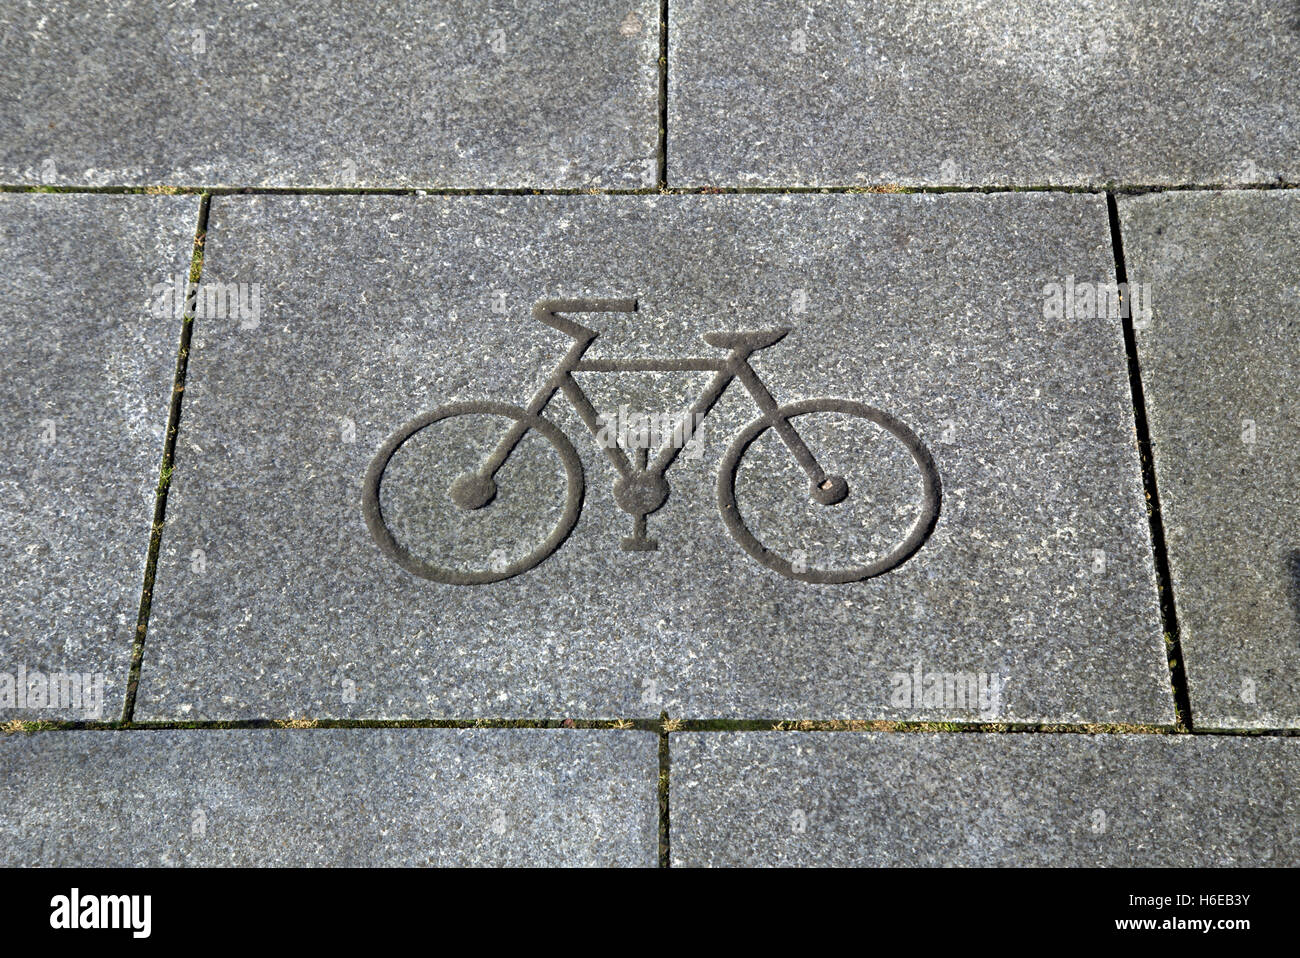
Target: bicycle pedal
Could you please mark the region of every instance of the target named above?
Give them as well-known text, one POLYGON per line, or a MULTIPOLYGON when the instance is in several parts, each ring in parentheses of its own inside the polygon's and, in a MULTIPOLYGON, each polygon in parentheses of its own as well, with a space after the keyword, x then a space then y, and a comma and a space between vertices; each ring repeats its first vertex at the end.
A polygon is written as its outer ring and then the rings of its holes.
POLYGON ((627 536, 622 539, 621 546, 624 551, 657 551, 659 547, 656 539, 644 537, 632 536, 627 536))

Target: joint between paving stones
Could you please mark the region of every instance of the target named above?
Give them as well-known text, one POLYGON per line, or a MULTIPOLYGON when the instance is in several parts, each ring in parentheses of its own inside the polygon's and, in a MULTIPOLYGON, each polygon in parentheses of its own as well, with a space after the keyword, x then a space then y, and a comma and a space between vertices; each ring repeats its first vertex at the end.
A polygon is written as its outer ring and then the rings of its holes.
POLYGON ((668 0, 660 0, 659 11, 659 53, 657 67, 658 80, 657 153, 657 189, 665 192, 668 188, 667 165, 668 103, 668 0))
POLYGON ((1180 737, 1299 737, 1300 729, 1151 726, 1130 724, 982 723, 834 719, 830 720, 752 720, 560 719, 327 719, 287 718, 281 719, 209 720, 179 721, 153 720, 139 721, 15 720, 0 724, 0 734, 31 734, 55 731, 171 731, 355 729, 402 729, 608 731, 653 732, 666 741, 675 733, 739 732, 806 733, 983 734, 1117 735, 1130 736, 1170 735, 1180 737))
MULTIPOLYGON (((640 188, 482 188, 421 186, 399 187, 256 187, 197 185, 99 186, 70 185, 64 186, 0 184, 0 193, 227 196, 232 195, 410 196, 528 196, 767 195, 948 194, 1059 193, 1133 196, 1186 191, 1225 192, 1291 190, 1300 189, 1300 181, 1245 184, 1211 183, 1070 185, 1048 184, 930 185, 887 183, 859 185, 781 186, 667 186, 665 173, 660 185, 640 188)), ((666 126, 662 138, 662 154, 666 171, 666 126)))
POLYGON ((670 791, 671 773, 670 736, 673 730, 674 722, 665 710, 661 715, 659 723, 657 796, 658 804, 659 868, 671 868, 671 840, 670 791))
MULTIPOLYGON (((163 449, 160 465, 140 602, 122 714, 122 723, 127 726, 132 722, 142 665, 153 591, 165 519, 167 499, 175 460, 175 450, 195 314, 192 304, 186 304, 183 312, 163 449)), ((188 278, 191 284, 200 283, 211 202, 211 194, 201 194, 188 278)))
MULTIPOLYGON (((1135 422, 1135 427, 1149 522, 1154 565, 1157 579, 1161 617, 1177 725, 1188 730, 1193 728, 1190 698, 1168 558, 1147 413, 1134 325, 1130 315, 1121 318, 1135 422)), ((1107 192, 1107 208, 1117 283, 1126 290, 1128 281, 1120 219, 1115 194, 1107 192)))

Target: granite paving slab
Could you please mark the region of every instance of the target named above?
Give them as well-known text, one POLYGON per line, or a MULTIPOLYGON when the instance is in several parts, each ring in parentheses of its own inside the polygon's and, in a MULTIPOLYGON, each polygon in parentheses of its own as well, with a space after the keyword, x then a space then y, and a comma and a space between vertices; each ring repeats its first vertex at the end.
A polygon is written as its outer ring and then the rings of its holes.
POLYGON ((313 729, 305 730, 217 730, 41 733, 0 737, 0 845, 8 865, 82 867, 159 866, 498 866, 503 865, 654 866, 658 859, 657 735, 643 732, 561 731, 518 729, 313 729))
POLYGON ((1045 288, 1115 275, 1104 202, 1093 195, 887 196, 215 197, 203 281, 263 284, 259 324, 197 322, 136 718, 502 716, 858 717, 1170 722, 1172 709, 1119 319, 1056 319, 1045 288), (668 428, 726 367, 730 384, 688 437, 668 428), (553 396, 540 423, 530 412, 567 367, 578 386, 553 396), (765 402, 781 403, 794 439, 761 425, 765 402), (667 449, 678 455, 666 473, 653 468, 667 449))
POLYGON ((1300 739, 1232 736, 1031 734, 762 733, 685 733, 674 736, 671 768, 672 862, 675 866, 1099 866, 1166 867, 1293 866, 1300 862, 1300 839, 1293 825, 1300 810, 1300 739))
POLYGON ((675 0, 669 6, 669 181, 674 185, 788 186, 902 183, 916 185, 1234 184, 1300 181, 1300 12, 1292 0, 1195 0, 1175 6, 1153 0, 756 0, 675 0))
POLYGON ((179 1, 43 2, 8 3, 0 13, 0 182, 103 186, 144 184, 321 187, 410 186, 449 187, 648 187, 657 179, 659 10, 654 0, 568 0, 561 4, 527 0, 446 0, 359 4, 343 0, 179 1))
POLYGON ((135 634, 181 326, 180 316, 159 306, 154 287, 170 288, 188 275, 199 204, 196 197, 0 194, 0 345, 6 369, 0 383, 0 503, 4 519, 0 553, 0 720, 118 718, 135 634))
POLYGON ((1129 278, 1151 288, 1152 316, 1136 331, 1193 719, 1199 727, 1300 727, 1300 375, 1300 195, 1286 190, 1225 193, 1184 192, 1122 199, 1120 206, 1129 278))

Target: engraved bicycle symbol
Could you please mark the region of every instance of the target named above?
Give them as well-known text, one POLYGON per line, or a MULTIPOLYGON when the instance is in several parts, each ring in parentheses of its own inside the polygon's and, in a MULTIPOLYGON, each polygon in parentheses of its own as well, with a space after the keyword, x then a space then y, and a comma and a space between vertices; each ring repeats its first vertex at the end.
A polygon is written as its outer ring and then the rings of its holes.
MULTIPOLYGON (((738 380, 757 406, 761 415, 737 434, 718 463, 717 501, 725 527, 744 551, 768 568, 794 580, 826 584, 860 581, 894 570, 914 555, 933 530, 940 511, 941 482, 931 454, 914 432, 891 414, 852 399, 824 398, 779 405, 750 363, 750 356, 783 340, 790 328, 713 331, 702 336, 707 345, 728 351, 724 357, 668 359, 583 359, 599 333, 561 314, 581 313, 627 313, 637 311, 635 299, 544 300, 534 306, 533 318, 569 336, 574 342, 525 407, 487 400, 445 404, 406 423, 385 441, 367 469, 362 502, 365 521, 379 548, 407 572, 437 582, 467 586, 504 580, 535 568, 562 545, 578 521, 584 497, 584 469, 575 447, 562 430, 541 416, 558 392, 566 397, 590 432, 599 439, 602 420, 573 373, 712 372, 712 378, 680 421, 676 436, 686 440, 732 382, 738 380), (909 530, 888 552, 867 562, 852 562, 837 568, 807 567, 799 557, 782 554, 762 543, 746 524, 737 503, 736 478, 744 454, 771 429, 807 480, 807 498, 818 507, 833 508, 853 495, 844 475, 827 472, 795 426, 795 420, 819 413, 867 421, 902 445, 920 477, 920 501, 909 530), (498 475, 529 433, 544 438, 560 461, 566 487, 559 517, 544 540, 522 556, 484 568, 462 568, 437 556, 418 556, 403 544, 385 519, 380 493, 388 467, 403 445, 431 427, 457 418, 484 415, 510 421, 486 457, 460 472, 438 492, 439 506, 468 513, 488 507, 499 497, 498 475)), ((654 551, 659 543, 648 535, 648 520, 670 497, 667 475, 686 443, 665 443, 651 459, 648 449, 637 449, 631 456, 616 444, 599 443, 617 474, 613 489, 616 505, 633 518, 632 534, 621 541, 624 551, 654 551)))

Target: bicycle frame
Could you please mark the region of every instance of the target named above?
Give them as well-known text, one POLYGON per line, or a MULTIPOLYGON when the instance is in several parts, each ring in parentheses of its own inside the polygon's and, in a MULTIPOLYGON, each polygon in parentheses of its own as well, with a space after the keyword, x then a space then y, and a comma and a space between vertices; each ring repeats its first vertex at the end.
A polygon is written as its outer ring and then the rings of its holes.
MULTIPOLYGON (((727 352, 724 356, 674 359, 586 359, 586 354, 599 333, 560 313, 633 312, 638 308, 635 299, 543 300, 533 308, 534 319, 570 337, 572 344, 525 407, 494 401, 470 401, 445 404, 406 423, 383 443, 367 470, 362 503, 367 525, 381 550, 410 573, 437 582, 466 585, 500 581, 535 567, 562 544, 578 520, 584 493, 583 464, 571 440, 542 413, 560 392, 567 398, 617 472, 612 495, 618 508, 635 518, 633 533, 621 541, 624 551, 652 551, 659 545, 647 535, 647 517, 662 507, 671 493, 665 476, 702 421, 733 381, 739 380, 761 413, 734 437, 718 462, 717 503, 726 529, 749 556, 789 579, 826 584, 858 581, 888 572, 908 559, 926 540, 939 517, 941 480, 928 449, 907 425, 885 411, 851 399, 817 397, 779 406, 749 361, 753 353, 780 342, 790 329, 712 331, 702 337, 707 344, 727 352), (746 525, 736 499, 736 474, 746 450, 770 429, 776 433, 810 481, 808 496, 816 505, 833 506, 846 500, 851 492, 845 475, 827 475, 792 423, 798 417, 827 414, 851 417, 858 423, 868 422, 906 447, 922 478, 922 500, 918 517, 897 547, 882 557, 828 568, 807 568, 763 544, 746 525), (487 457, 459 473, 446 490, 451 503, 462 511, 485 508, 497 495, 495 476, 526 434, 533 430, 550 444, 565 470, 566 492, 562 511, 549 536, 527 554, 490 571, 442 565, 419 556, 401 543, 385 521, 379 492, 390 458, 413 436, 430 425, 463 415, 490 415, 513 421, 487 457), (674 428, 673 437, 651 460, 648 448, 639 442, 634 456, 602 437, 607 427, 573 374, 578 372, 709 372, 709 382, 674 428)), ((837 462, 834 448, 824 452, 837 462)))
MULTIPOLYGON (((814 486, 826 481, 826 474, 787 418, 779 414, 778 404, 749 362, 751 354, 779 342, 789 331, 789 327, 763 331, 722 331, 704 335, 707 343, 731 350, 721 360, 706 357, 675 360, 583 360, 598 332, 557 314, 564 312, 634 312, 638 308, 635 299, 613 299, 609 300, 550 300, 539 302, 532 311, 535 319, 574 338, 574 343, 525 408, 530 415, 540 415, 558 392, 563 392, 593 436, 598 436, 601 428, 597 411, 573 376, 573 372, 714 372, 712 379, 677 426, 683 443, 668 443, 653 461, 636 467, 623 450, 614 445, 602 445, 620 477, 628 480, 643 472, 661 480, 677 458, 696 424, 708 413, 733 380, 739 380, 755 402, 766 421, 770 421, 814 486)), ((526 423, 516 423, 484 463, 479 475, 493 477, 528 430, 526 423)))

